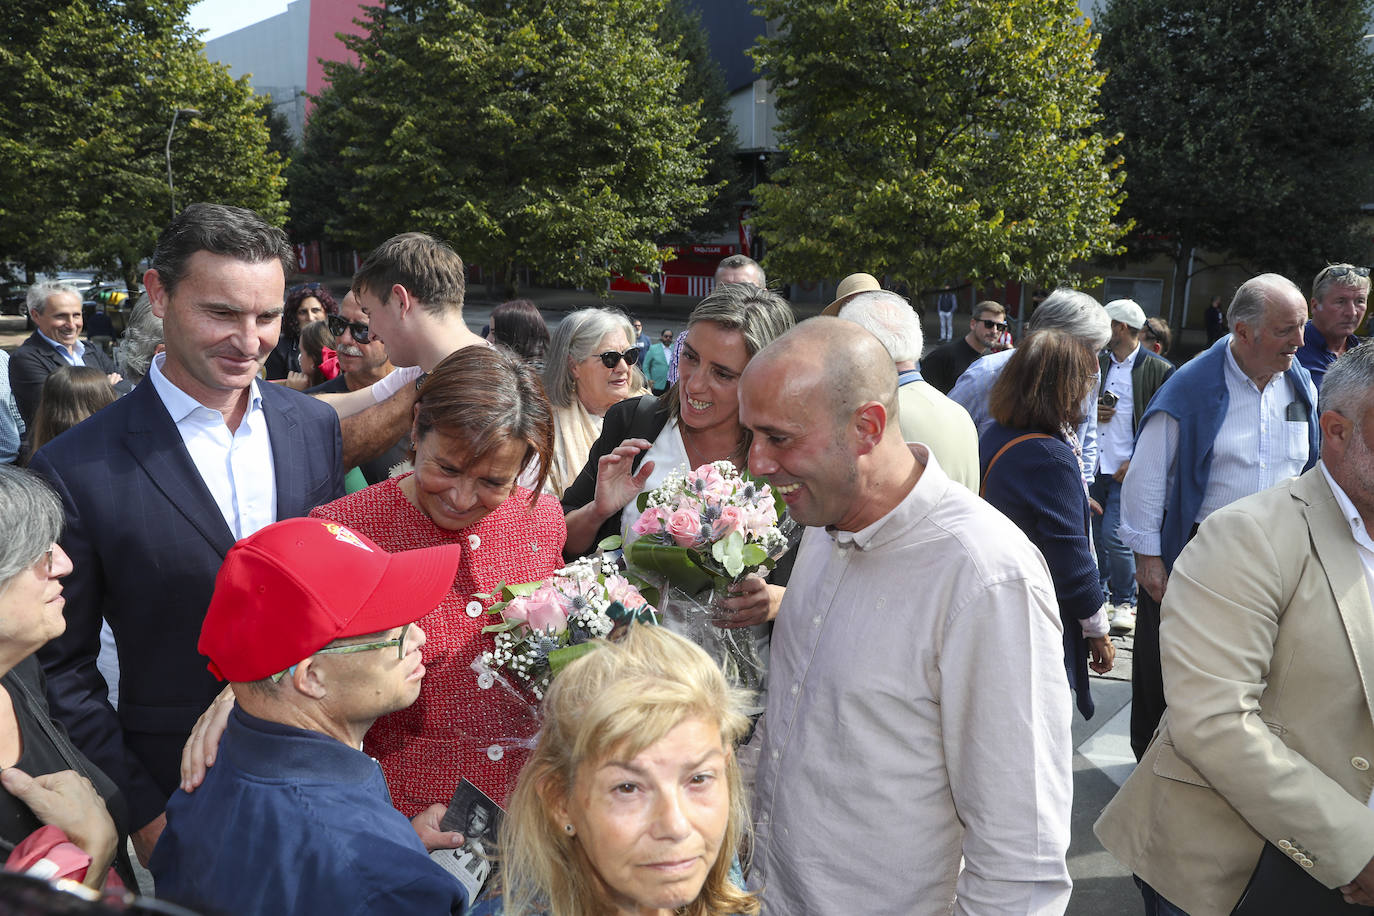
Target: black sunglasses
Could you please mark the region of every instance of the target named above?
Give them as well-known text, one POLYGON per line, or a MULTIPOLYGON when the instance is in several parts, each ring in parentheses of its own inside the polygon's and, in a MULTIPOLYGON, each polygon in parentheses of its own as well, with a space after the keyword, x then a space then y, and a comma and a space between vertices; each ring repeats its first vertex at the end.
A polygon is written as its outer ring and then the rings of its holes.
POLYGON ((326 320, 330 333, 336 338, 341 337, 345 330, 349 331, 354 341, 360 345, 366 345, 372 340, 369 325, 348 321, 339 315, 329 315, 326 320))
POLYGON ((1323 272, 1326 276, 1332 279, 1339 279, 1343 277, 1351 275, 1362 278, 1367 278, 1370 274, 1370 269, 1365 267, 1343 266, 1334 266, 1326 268, 1323 272))
POLYGON ((627 365, 633 367, 637 363, 639 356, 639 351, 636 347, 632 347, 623 352, 611 350, 592 355, 599 357, 605 367, 613 370, 621 360, 625 361, 627 365))
POLYGON ((1008 329, 1008 324, 1004 322, 997 322, 993 320, 985 319, 979 319, 985 328, 990 329, 994 328, 1000 331, 1004 331, 1008 329))

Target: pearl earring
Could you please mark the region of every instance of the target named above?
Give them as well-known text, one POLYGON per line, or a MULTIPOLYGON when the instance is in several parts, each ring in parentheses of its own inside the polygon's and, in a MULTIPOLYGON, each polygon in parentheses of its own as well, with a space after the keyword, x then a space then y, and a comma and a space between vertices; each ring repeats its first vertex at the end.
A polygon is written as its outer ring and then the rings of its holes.
POLYGON ((575 829, 573 824, 568 823, 564 825, 564 829, 567 834, 571 836, 575 833, 575 829))

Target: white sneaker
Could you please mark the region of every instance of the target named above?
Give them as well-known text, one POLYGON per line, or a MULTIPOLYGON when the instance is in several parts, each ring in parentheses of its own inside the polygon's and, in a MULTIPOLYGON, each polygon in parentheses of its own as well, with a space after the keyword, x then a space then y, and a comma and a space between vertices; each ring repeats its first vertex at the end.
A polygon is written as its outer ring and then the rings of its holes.
POLYGON ((1134 631, 1136 624, 1136 617, 1135 610, 1128 604, 1124 603, 1111 607, 1108 614, 1109 622, 1109 632, 1113 635, 1124 635, 1134 631))

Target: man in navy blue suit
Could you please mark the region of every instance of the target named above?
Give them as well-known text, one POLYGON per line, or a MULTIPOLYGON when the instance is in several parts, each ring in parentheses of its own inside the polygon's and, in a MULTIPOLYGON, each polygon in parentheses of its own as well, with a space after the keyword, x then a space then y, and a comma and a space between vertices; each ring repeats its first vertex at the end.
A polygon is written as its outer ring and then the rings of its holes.
POLYGON ((219 691, 195 646, 221 560, 234 542, 279 519, 298 516, 343 494, 340 429, 335 411, 311 398, 258 380, 259 370, 279 339, 286 271, 294 262, 285 235, 250 210, 196 203, 177 216, 160 237, 144 281, 155 314, 163 319, 165 346, 136 390, 37 452, 31 466, 51 480, 65 502, 66 520, 62 543, 76 567, 65 583, 67 631, 41 650, 51 706, 83 751, 120 785, 130 808, 136 850, 145 862, 165 822, 164 803, 178 785, 180 752, 195 722, 219 691), (111 708, 96 662, 102 616, 113 629, 121 668, 119 710, 111 708))

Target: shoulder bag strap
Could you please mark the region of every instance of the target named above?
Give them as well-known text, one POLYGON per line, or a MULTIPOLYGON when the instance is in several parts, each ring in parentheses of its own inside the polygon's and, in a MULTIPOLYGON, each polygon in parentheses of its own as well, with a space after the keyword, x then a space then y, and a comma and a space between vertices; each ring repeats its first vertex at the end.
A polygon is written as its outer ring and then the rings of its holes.
POLYGON ((1028 440, 1042 438, 1053 438, 1047 434, 1039 433, 1029 433, 1017 437, 1004 444, 994 455, 984 473, 979 493, 980 497, 985 497, 987 480, 993 468, 1002 455, 1015 445, 1028 440))

